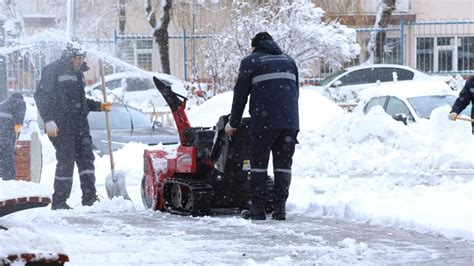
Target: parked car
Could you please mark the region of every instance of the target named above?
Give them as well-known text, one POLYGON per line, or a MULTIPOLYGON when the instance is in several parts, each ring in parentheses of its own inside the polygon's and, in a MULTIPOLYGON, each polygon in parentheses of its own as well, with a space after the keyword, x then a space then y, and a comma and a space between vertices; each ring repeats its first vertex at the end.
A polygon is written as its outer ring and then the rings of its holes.
POLYGON ((409 67, 401 65, 389 64, 375 64, 373 65, 365 65, 350 67, 344 69, 329 76, 323 80, 316 86, 312 87, 313 88, 325 96, 338 103, 358 102, 358 92, 362 89, 372 86, 378 83, 383 83, 396 81, 413 80, 434 80, 430 75, 409 67))
MULTIPOLYGON (((147 115, 130 106, 117 104, 113 104, 110 111, 109 120, 112 133, 112 146, 113 150, 119 149, 129 142, 139 142, 152 146, 161 143, 165 145, 172 144, 176 144, 180 141, 176 129, 164 127, 158 122, 152 123, 147 115)), ((89 112, 88 119, 94 148, 101 154, 108 154, 108 143, 105 116, 103 112, 89 112)))
MULTIPOLYGON (((144 111, 153 111, 157 108, 163 107, 167 105, 161 94, 159 92, 154 85, 152 78, 155 76, 162 80, 172 84, 172 90, 180 95, 187 96, 186 82, 173 76, 161 73, 138 71, 129 71, 118 73, 104 76, 109 99, 115 102, 122 102, 144 111)), ((86 87, 86 94, 91 97, 101 100, 103 99, 102 90, 102 82, 100 81, 90 86, 86 87)))
MULTIPOLYGON (((365 89, 360 92, 361 100, 357 110, 367 113, 375 106, 381 106, 387 114, 391 115, 395 119, 406 123, 416 122, 422 119, 429 119, 432 111, 437 108, 446 105, 451 106, 458 96, 456 92, 452 91, 446 83, 438 81, 401 81, 392 83, 380 85, 365 89)), ((470 116, 470 106, 462 112, 463 115, 470 116)))
MULTIPOLYGON (((112 104, 109 115, 112 139, 112 148, 114 151, 120 149, 126 144, 132 142, 137 142, 146 144, 150 146, 157 145, 161 143, 165 145, 176 144, 180 141, 177 130, 173 128, 163 127, 160 122, 152 122, 147 115, 130 106, 122 104, 112 104)), ((90 112, 88 116, 91 138, 92 136, 93 149, 100 154, 109 154, 107 134, 106 121, 104 112, 90 112)), ((44 123, 38 112, 38 125, 44 133, 44 123)))

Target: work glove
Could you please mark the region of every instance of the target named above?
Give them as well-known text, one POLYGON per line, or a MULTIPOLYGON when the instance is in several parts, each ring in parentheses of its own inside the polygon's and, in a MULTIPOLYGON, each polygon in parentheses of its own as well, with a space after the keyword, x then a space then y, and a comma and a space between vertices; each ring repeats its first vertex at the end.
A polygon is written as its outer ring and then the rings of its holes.
POLYGON ((53 121, 50 121, 46 122, 44 126, 45 126, 45 130, 48 136, 51 137, 57 137, 58 133, 58 128, 55 122, 53 121))
POLYGON ((105 103, 101 103, 101 111, 105 111, 108 112, 110 111, 110 107, 112 103, 110 102, 103 102, 105 103))
POLYGON ((20 125, 18 124, 14 126, 14 130, 15 134, 19 134, 20 133, 23 126, 24 125, 20 125))
POLYGON ((448 115, 448 119, 453 120, 451 121, 456 121, 456 120, 458 116, 458 114, 454 112, 452 112, 448 115))
POLYGON ((225 134, 229 136, 230 136, 234 135, 237 130, 237 129, 232 127, 230 124, 231 123, 227 123, 224 129, 225 130, 225 134))

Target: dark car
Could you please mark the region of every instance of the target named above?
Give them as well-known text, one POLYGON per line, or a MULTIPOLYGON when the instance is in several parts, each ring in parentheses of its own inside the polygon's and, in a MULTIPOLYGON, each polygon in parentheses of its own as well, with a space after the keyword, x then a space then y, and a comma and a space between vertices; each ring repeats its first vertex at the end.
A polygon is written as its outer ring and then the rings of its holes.
MULTIPOLYGON (((121 149, 126 144, 132 142, 137 142, 147 144, 151 146, 161 143, 165 145, 170 144, 176 144, 180 141, 176 130, 172 128, 162 127, 160 123, 152 123, 147 115, 127 105, 113 104, 109 113, 112 136, 112 144, 113 150, 121 149)), ((101 112, 90 112, 88 117, 94 149, 99 151, 102 154, 108 154, 108 145, 105 113, 101 112)))

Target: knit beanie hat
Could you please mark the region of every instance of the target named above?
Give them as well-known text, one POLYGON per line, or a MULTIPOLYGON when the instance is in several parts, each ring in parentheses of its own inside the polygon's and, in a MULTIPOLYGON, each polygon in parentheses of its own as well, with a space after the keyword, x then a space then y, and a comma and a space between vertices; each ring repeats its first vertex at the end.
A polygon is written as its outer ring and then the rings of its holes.
POLYGON ((257 45, 261 42, 265 40, 273 40, 272 36, 267 32, 260 32, 255 35, 256 36, 252 39, 251 46, 253 47, 257 47, 257 45))

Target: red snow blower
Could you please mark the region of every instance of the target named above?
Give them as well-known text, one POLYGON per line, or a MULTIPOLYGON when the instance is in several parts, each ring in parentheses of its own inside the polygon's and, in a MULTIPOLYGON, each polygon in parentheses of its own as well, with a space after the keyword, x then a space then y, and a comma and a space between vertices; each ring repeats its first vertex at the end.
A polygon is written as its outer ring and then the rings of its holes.
MULTIPOLYGON (((175 152, 167 152, 163 150, 144 150, 144 174, 141 184, 141 193, 144 206, 156 210, 167 211, 174 214, 199 216, 209 214, 218 209, 247 209, 249 202, 250 141, 249 118, 243 118, 240 129, 231 137, 225 135, 224 128, 228 120, 228 116, 221 116, 215 128, 197 127, 191 127, 185 112, 187 98, 176 93, 171 90, 171 85, 154 77, 155 85, 162 95, 171 109, 179 133, 180 143, 175 152)), ((267 181, 267 197, 266 208, 268 212, 272 212, 274 199, 274 181, 270 176, 267 181)))

